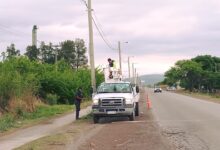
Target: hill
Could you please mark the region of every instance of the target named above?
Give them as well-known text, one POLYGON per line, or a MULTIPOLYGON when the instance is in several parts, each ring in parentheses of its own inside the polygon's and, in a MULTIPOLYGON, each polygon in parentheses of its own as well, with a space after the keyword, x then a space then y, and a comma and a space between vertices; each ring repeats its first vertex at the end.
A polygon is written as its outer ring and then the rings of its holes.
POLYGON ((145 84, 148 85, 154 85, 156 83, 160 82, 164 80, 164 75, 162 74, 150 74, 148 75, 144 75, 140 76, 141 80, 145 81, 145 84))

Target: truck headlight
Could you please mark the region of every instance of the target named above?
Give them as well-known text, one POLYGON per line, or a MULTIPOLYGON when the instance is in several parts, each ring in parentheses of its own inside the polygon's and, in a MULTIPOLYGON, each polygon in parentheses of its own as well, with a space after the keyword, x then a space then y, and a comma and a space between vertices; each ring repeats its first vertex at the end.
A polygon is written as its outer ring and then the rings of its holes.
POLYGON ((99 105, 99 99, 94 99, 93 101, 93 105, 99 105))
POLYGON ((133 100, 131 99, 127 99, 125 100, 126 104, 133 104, 133 100))

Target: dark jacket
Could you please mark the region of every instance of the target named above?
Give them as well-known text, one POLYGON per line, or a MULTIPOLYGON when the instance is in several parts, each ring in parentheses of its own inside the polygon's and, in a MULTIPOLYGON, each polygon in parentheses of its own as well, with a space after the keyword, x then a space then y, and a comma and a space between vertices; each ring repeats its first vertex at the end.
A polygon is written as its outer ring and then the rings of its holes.
POLYGON ((113 67, 114 65, 114 60, 110 60, 112 61, 109 61, 109 67, 113 67))
POLYGON ((77 90, 75 97, 75 101, 80 102, 81 102, 81 101, 83 98, 83 94, 81 90, 77 90))

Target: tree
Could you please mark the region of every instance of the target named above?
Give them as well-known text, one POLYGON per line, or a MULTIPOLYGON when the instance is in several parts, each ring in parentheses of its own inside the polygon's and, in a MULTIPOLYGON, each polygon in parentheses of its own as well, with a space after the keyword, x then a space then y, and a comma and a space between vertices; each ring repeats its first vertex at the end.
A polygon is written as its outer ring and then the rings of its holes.
POLYGON ((54 64, 55 62, 55 55, 54 50, 52 46, 52 43, 49 43, 49 45, 46 45, 43 41, 40 46, 40 50, 42 62, 44 62, 50 64, 54 64))
POLYGON ((194 88, 198 88, 197 89, 200 87, 200 83, 202 76, 202 72, 203 72, 202 68, 200 64, 191 60, 181 60, 177 62, 176 62, 174 67, 173 67, 165 73, 165 81, 168 85, 172 85, 176 83, 178 81, 180 81, 181 86, 188 90, 193 91, 194 88))
POLYGON ((180 70, 176 67, 172 67, 171 69, 166 72, 165 71, 165 75, 166 79, 165 77, 164 83, 169 85, 170 86, 176 85, 176 84, 180 79, 180 73, 179 75, 180 70))
POLYGON ((39 55, 40 53, 39 49, 35 46, 29 46, 26 48, 26 52, 25 55, 31 60, 38 60, 39 55))
POLYGON ((220 57, 212 57, 215 63, 215 72, 220 72, 220 57))
POLYGON ((8 45, 6 52, 7 52, 7 58, 12 58, 13 57, 20 56, 20 50, 16 50, 15 46, 16 45, 12 43, 9 47, 8 45))
POLYGON ((58 55, 58 59, 61 60, 59 59, 64 59, 66 62, 72 66, 72 68, 75 68, 76 51, 76 50, 74 41, 68 40, 61 43, 61 48, 58 55))
POLYGON ((201 80, 202 74, 201 76, 202 72, 202 68, 200 64, 196 62, 190 60, 186 60, 188 61, 183 62, 180 67, 180 73, 182 77, 182 83, 185 87, 187 89, 191 91, 193 91, 194 88, 198 89, 200 85, 199 84, 201 80))
POLYGON ((192 59, 194 61, 201 64, 203 71, 203 73, 201 83, 204 89, 209 90, 207 91, 212 91, 217 88, 219 88, 218 84, 219 82, 218 73, 219 75, 220 67, 220 58, 218 57, 213 57, 210 55, 201 55, 203 56, 198 56, 192 59))
POLYGON ((43 41, 41 44, 40 49, 41 57, 42 61, 46 63, 53 64, 55 63, 56 56, 57 54, 57 61, 63 60, 69 64, 73 69, 77 69, 77 70, 81 67, 85 67, 88 62, 88 60, 85 54, 86 54, 86 50, 85 43, 83 39, 76 39, 75 41, 69 40, 62 42, 61 43, 61 48, 53 48, 52 43, 51 43, 48 45, 46 45, 43 41))
POLYGON ((78 71, 78 69, 79 67, 84 66, 88 63, 88 60, 86 56, 85 57, 86 50, 85 43, 83 39, 77 39, 75 40, 76 54, 76 61, 75 66, 78 71))
POLYGON ((216 65, 215 61, 211 55, 204 55, 202 56, 198 56, 192 59, 194 61, 201 64, 203 70, 208 71, 215 71, 216 67, 216 65))

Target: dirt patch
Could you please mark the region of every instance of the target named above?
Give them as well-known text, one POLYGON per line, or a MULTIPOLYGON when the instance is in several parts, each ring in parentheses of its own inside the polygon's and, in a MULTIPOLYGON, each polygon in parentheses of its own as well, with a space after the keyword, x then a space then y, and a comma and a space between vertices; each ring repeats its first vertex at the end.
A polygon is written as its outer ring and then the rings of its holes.
POLYGON ((158 133, 157 126, 154 122, 138 122, 130 123, 126 122, 122 123, 118 123, 114 123, 110 125, 105 126, 101 131, 90 139, 79 148, 79 150, 86 150, 90 149, 101 150, 105 149, 108 150, 132 150, 136 149, 157 150, 169 150, 171 149, 164 139, 163 140, 159 131, 158 133))
POLYGON ((68 149, 74 149, 78 147, 78 144, 82 137, 87 137, 88 132, 89 133, 91 134, 93 130, 95 131, 102 127, 96 126, 91 122, 87 120, 83 120, 79 121, 73 123, 75 124, 71 124, 63 127, 49 136, 47 136, 31 142, 16 149, 17 150, 31 150, 29 149, 37 150, 54 149, 52 150, 68 149), (72 143, 76 143, 73 145, 72 147, 72 143), (70 147, 71 144, 71 148, 70 147))
POLYGON ((140 116, 135 119, 137 120, 132 122, 130 121, 119 121, 106 124, 98 133, 93 136, 83 144, 79 147, 79 150, 132 150, 137 149, 137 150, 141 149, 150 150, 171 150, 173 149, 167 140, 162 136, 157 123, 154 119, 151 110, 147 110, 146 105, 146 100, 142 98, 146 97, 144 92, 141 93, 140 108, 140 112, 141 110, 140 116))

